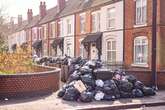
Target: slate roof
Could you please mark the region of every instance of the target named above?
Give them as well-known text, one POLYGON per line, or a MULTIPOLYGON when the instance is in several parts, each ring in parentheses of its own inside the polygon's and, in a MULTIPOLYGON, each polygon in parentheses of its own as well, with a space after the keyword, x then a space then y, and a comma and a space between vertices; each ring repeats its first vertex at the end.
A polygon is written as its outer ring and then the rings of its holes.
POLYGON ((79 7, 82 3, 83 2, 85 1, 83 0, 68 0, 66 3, 66 4, 65 8, 61 11, 58 17, 66 16, 67 15, 72 14, 78 11, 79 7))
POLYGON ((22 22, 22 25, 18 26, 16 30, 15 29, 16 32, 21 31, 28 25, 28 21, 26 20, 22 22))
POLYGON ((46 15, 39 23, 39 24, 43 24, 54 20, 58 13, 57 9, 58 11, 57 7, 57 6, 50 9, 47 10, 47 14, 46 15))
POLYGON ((38 15, 34 16, 32 20, 25 28, 27 29, 35 26, 39 23, 40 19, 40 17, 41 16, 38 15))

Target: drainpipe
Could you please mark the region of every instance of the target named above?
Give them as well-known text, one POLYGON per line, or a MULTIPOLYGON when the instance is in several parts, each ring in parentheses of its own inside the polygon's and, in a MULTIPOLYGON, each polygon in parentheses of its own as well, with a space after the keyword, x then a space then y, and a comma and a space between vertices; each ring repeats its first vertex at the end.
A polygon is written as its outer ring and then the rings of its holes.
POLYGON ((157 89, 157 79, 156 64, 156 48, 157 38, 156 40, 157 34, 157 0, 152 0, 153 3, 152 4, 153 9, 152 14, 152 62, 151 66, 152 74, 152 87, 155 89, 157 89))

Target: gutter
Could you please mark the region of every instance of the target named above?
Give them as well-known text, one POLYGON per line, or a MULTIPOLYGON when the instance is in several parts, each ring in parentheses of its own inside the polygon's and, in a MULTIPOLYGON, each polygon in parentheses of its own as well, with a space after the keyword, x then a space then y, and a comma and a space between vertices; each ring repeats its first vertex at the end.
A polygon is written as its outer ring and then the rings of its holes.
POLYGON ((152 61, 151 65, 152 75, 152 87, 155 89, 157 89, 157 73, 156 68, 157 70, 156 62, 157 61, 156 58, 157 53, 156 55, 157 49, 156 51, 157 45, 156 47, 157 43, 157 0, 152 0, 152 8, 153 6, 152 13, 152 61))

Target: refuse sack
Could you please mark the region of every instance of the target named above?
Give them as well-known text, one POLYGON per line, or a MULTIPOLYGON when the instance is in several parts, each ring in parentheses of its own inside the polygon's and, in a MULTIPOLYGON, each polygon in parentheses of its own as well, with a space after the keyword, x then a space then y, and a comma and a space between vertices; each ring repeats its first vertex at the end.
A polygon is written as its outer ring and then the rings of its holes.
POLYGON ((109 101, 113 101, 117 98, 115 96, 107 95, 105 93, 103 100, 109 101))
POLYGON ((80 76, 78 72, 79 71, 75 71, 74 73, 69 76, 68 81, 68 82, 77 81, 75 80, 80 80, 80 76))
POLYGON ((89 68, 89 66, 84 66, 80 68, 80 72, 83 74, 85 74, 92 73, 92 69, 89 68))
POLYGON ((89 61, 84 65, 87 66, 91 69, 95 69, 96 67, 96 62, 94 61, 89 61))
POLYGON ((90 86, 94 87, 95 85, 95 81, 92 75, 93 74, 84 74, 86 75, 82 75, 81 78, 82 82, 88 86, 90 86))
POLYGON ((131 75, 127 75, 126 77, 126 81, 127 80, 134 85, 137 80, 135 77, 136 76, 131 75))
POLYGON ((59 98, 60 96, 60 98, 64 96, 66 91, 67 90, 63 89, 59 91, 57 95, 59 98))
POLYGON ((69 87, 71 88, 66 89, 66 91, 63 97, 62 98, 63 100, 70 101, 77 101, 78 97, 79 99, 80 94, 78 90, 73 87, 69 87))
POLYGON ((123 98, 132 98, 132 94, 133 93, 129 92, 120 91, 120 97, 123 98))
POLYGON ((120 91, 127 92, 131 93, 133 88, 133 84, 125 80, 121 80, 120 82, 119 80, 119 84, 118 87, 120 91))
POLYGON ((94 94, 91 92, 83 92, 82 94, 81 92, 80 98, 79 98, 81 102, 87 102, 85 103, 89 102, 93 102, 92 101, 94 97, 94 94))
POLYGON ((134 88, 138 89, 143 90, 144 86, 144 84, 140 81, 136 81, 135 86, 134 84, 134 88))
POLYGON ((96 85, 96 86, 103 87, 104 86, 104 82, 101 80, 99 79, 95 81, 96 85))
POLYGON ((116 96, 118 99, 120 97, 120 93, 118 88, 115 83, 114 80, 108 80, 104 82, 103 90, 105 94, 113 96, 116 96))
POLYGON ((103 98, 104 100, 104 95, 106 94, 102 93, 104 92, 98 91, 95 95, 94 99, 98 101, 102 100, 103 98))
POLYGON ((144 96, 143 92, 139 89, 133 89, 132 92, 132 96, 136 98, 139 98, 144 96))
POLYGON ((156 94, 156 92, 154 91, 155 90, 149 87, 143 87, 143 90, 144 96, 152 96, 156 94))

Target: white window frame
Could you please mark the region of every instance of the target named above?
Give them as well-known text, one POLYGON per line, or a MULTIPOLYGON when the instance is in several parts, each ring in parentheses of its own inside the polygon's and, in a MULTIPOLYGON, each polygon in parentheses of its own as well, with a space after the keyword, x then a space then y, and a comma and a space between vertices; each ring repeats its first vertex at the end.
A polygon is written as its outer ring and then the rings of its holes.
POLYGON ((51 31, 51 36, 49 37, 53 37, 51 38, 55 37, 55 32, 56 34, 55 27, 55 22, 50 23, 51 27, 50 25, 51 31))
POLYGON ((71 20, 69 19, 66 20, 67 26, 67 35, 70 35, 72 31, 72 29, 71 20))
POLYGON ((107 11, 107 30, 111 30, 115 28, 115 23, 116 25, 115 21, 116 23, 116 16, 115 11, 116 13, 116 8, 114 7, 110 7, 112 8, 108 8, 107 11), (112 22, 113 20, 114 24, 112 25, 111 21, 112 22), (112 14, 112 12, 113 12, 113 13, 112 14), (112 16, 111 17, 111 15, 112 15, 112 16))
POLYGON ((135 17, 135 27, 140 26, 146 26, 147 22, 147 0, 139 0, 135 0, 135 8, 136 12, 135 17), (141 3, 138 4, 137 2, 139 1, 141 3), (140 14, 140 18, 139 16, 140 14))
POLYGON ((116 40, 112 38, 113 39, 108 39, 106 42, 106 57, 107 61, 110 62, 112 63, 117 61, 117 44, 117 40, 116 40), (115 52, 116 54, 116 59, 114 60, 111 58, 110 61, 108 61, 109 60, 108 57, 108 52, 111 52, 111 56, 112 58, 113 54, 112 53, 115 52), (108 44, 110 41, 111 43, 110 47, 111 46, 109 50, 108 49, 108 44), (115 49, 113 49, 113 43, 112 42, 115 42, 116 44, 115 45, 115 49))
POLYGON ((87 14, 83 13, 79 15, 80 17, 80 33, 85 33, 85 29, 86 21, 86 16, 85 15, 87 14))
POLYGON ((133 57, 134 60, 132 66, 139 66, 144 67, 148 67, 148 38, 145 36, 138 36, 140 37, 136 37, 134 40, 134 56, 133 54, 134 58, 133 57), (143 53, 142 54, 142 50, 143 46, 147 46, 146 49, 147 47, 147 52, 145 52, 146 54, 146 59, 145 60, 147 61, 145 62, 142 61, 144 58, 139 59, 142 60, 139 62, 135 62, 137 61, 136 57, 137 55, 136 50, 136 46, 141 46, 141 58, 143 53), (146 40, 144 43, 143 40, 146 40))
POLYGON ((60 26, 59 30, 60 29, 59 37, 62 37, 63 35, 63 21, 62 20, 58 22, 58 26, 59 24, 60 26))
POLYGON ((100 30, 100 11, 96 11, 98 12, 92 12, 91 16, 92 15, 92 32, 99 32, 100 30), (93 18, 94 16, 95 18, 94 20, 93 18))

